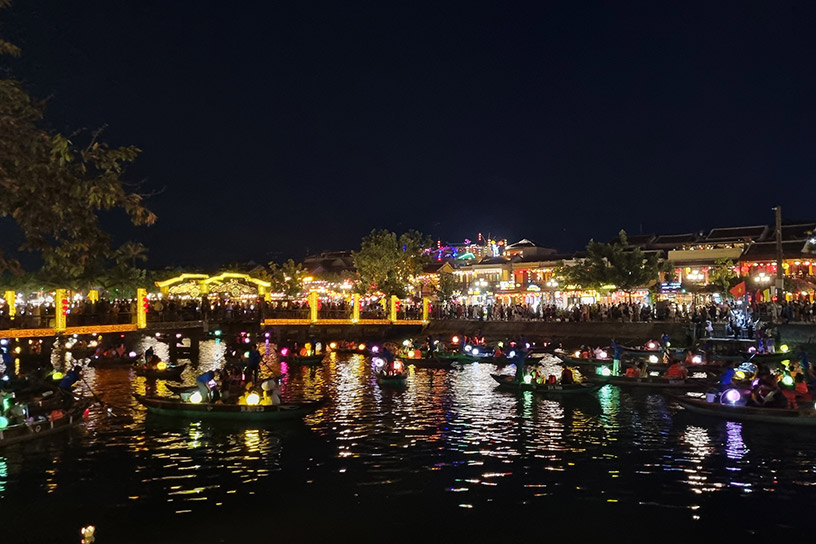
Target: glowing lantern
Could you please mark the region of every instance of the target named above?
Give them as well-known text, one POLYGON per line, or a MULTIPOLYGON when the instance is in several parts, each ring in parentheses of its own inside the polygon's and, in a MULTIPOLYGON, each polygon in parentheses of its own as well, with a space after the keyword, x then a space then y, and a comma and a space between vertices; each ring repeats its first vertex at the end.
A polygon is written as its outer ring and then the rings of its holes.
POLYGON ((157 370, 162 371, 166 370, 167 368, 167 364, 163 361, 159 361, 161 362, 157 363, 157 370))
POLYGON ((581 352, 579 351, 575 351, 573 355, 574 355, 575 358, 580 358, 581 354, 581 352))
POLYGON ((788 353, 789 349, 789 346, 785 344, 782 344, 780 347, 780 351, 783 353, 788 353))
POLYGON ((600 353, 598 354, 601 359, 605 359, 608 358, 608 353, 605 351, 600 351, 600 353))
POLYGON ((452 343, 457 344, 458 344, 460 340, 458 336, 453 336, 452 339, 452 343))
POLYGON ((658 361, 658 357, 655 355, 650 355, 649 358, 649 362, 652 363, 657 363, 658 361))
POLYGON ((739 370, 735 372, 734 377, 738 380, 744 380, 746 377, 746 375, 744 371, 739 370))
POLYGON ((57 380, 61 380, 64 376, 62 372, 58 372, 58 371, 53 373, 53 379, 57 380))
POLYGON ((791 386, 794 384, 794 380, 792 376, 786 374, 782 379, 782 383, 787 386, 791 386))
POLYGON ((0 429, 4 429, 8 426, 9 422, 8 419, 2 416, 0 416, 0 429))
POLYGON ((728 389, 723 395, 723 396, 727 402, 733 405, 740 400, 741 396, 740 392, 735 389, 728 389))
POLYGON ((601 367, 598 369, 598 373, 603 376, 611 376, 611 370, 607 367, 603 366, 605 367, 601 367))
POLYGON ((358 350, 362 351, 365 350, 366 346, 366 345, 361 343, 361 344, 358 345, 358 350))
POLYGON ((135 358, 137 355, 138 354, 134 351, 132 351, 128 353, 128 357, 131 358, 135 358))
POLYGON ((532 380, 532 375, 528 374, 527 373, 524 377, 524 383, 527 384, 531 384, 532 380))
POLYGON ((337 343, 335 342, 331 342, 330 344, 330 348, 332 349, 336 349, 337 347, 337 343))
POLYGON ((702 357, 698 355, 696 355, 692 357, 692 363, 697 364, 701 364, 702 362, 702 357))
POLYGON ((467 352, 471 352, 473 348, 470 345, 466 345, 464 348, 465 351, 467 352))
POLYGON ((656 344, 653 342, 649 342, 647 345, 648 349, 652 349, 652 350, 656 348, 656 344))
POLYGON ((402 361, 395 361, 394 364, 394 370, 397 371, 401 371, 403 366, 401 362, 402 361))
POLYGON ((201 393, 198 391, 196 391, 191 394, 189 398, 190 402, 196 404, 201 403, 203 399, 201 393))
POLYGON ((407 339, 403 341, 403 346, 407 347, 411 346, 411 344, 410 340, 407 339))
POLYGON ((756 347, 752 346, 748 348, 748 353, 752 353, 750 354, 756 353, 756 347))
POLYGON ((477 348, 472 348, 471 354, 475 356, 478 355, 479 355, 479 349, 477 348))
MULTIPOLYGON (((373 353, 378 353, 379 351, 379 347, 377 346, 372 346, 371 351, 373 353)), ((364 347, 360 349, 365 349, 364 347)))
POLYGON ((283 356, 285 356, 287 355, 289 351, 288 348, 285 347, 280 350, 280 354, 283 356))
POLYGON ((247 405, 254 406, 259 404, 260 400, 260 398, 258 394, 253 392, 254 393, 250 393, 246 398, 246 401, 247 405))
POLYGON ((382 368, 380 367, 384 366, 384 360, 378 357, 373 358, 373 360, 374 363, 377 368, 382 368))

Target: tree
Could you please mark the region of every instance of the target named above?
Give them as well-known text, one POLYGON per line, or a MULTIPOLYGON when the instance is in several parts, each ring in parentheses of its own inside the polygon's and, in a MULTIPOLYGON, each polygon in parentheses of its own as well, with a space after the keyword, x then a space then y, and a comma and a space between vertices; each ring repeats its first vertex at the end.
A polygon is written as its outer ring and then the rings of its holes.
MULTIPOLYGON (((143 205, 143 195, 133 191, 123 179, 126 167, 141 151, 134 146, 112 147, 100 140, 101 130, 65 135, 46 128, 43 123, 44 103, 32 99, 17 80, 3 76, 0 80, 0 158, 0 217, 10 217, 23 233, 24 241, 20 249, 38 253, 43 259, 45 269, 75 280, 87 276, 99 258, 113 259, 115 254, 110 247, 110 237, 99 225, 99 213, 106 210, 123 209, 134 225, 151 225, 157 217, 143 205)), ((0 39, 0 56, 17 56, 21 51, 15 46, 0 39)), ((15 261, 0 254, 0 270, 16 268, 15 261)), ((0 0, 0 8, 7 7, 10 0, 0 0)))
POLYGON ((435 291, 437 298, 440 302, 447 303, 451 301, 454 297, 461 293, 463 285, 456 275, 451 273, 440 273, 438 284, 435 288, 435 291))
POLYGON ((737 278, 737 274, 733 271, 734 265, 733 260, 727 259, 716 259, 714 267, 710 268, 708 275, 710 283, 717 286, 724 295, 728 296, 729 291, 733 284, 733 280, 737 278))
POLYGON ((404 297, 408 292, 408 288, 412 279, 420 274, 428 258, 423 251, 432 244, 431 239, 414 230, 404 233, 398 237, 395 233, 382 229, 373 229, 370 234, 363 238, 360 251, 352 253, 359 280, 358 288, 364 293, 377 292, 404 297))
POLYGON ((272 290, 276 292, 282 292, 288 297, 295 297, 301 294, 303 289, 302 287, 305 271, 300 263, 295 263, 292 258, 280 266, 274 262, 269 263, 272 290))
POLYGON ((610 244, 600 243, 591 240, 587 246, 587 257, 578 261, 575 265, 561 267, 558 272, 570 283, 585 287, 603 291, 615 288, 630 294, 634 289, 645 287, 657 280, 661 267, 657 254, 646 255, 640 248, 629 245, 625 231, 621 230, 617 241, 610 244))

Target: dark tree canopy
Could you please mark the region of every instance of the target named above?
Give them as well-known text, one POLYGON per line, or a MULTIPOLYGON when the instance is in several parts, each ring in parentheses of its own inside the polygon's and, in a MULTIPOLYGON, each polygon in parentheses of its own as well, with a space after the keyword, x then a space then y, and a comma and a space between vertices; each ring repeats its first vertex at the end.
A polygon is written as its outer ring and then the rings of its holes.
POLYGON ((646 287, 657 281, 661 267, 657 253, 645 254, 640 248, 629 245, 625 231, 621 231, 618 240, 609 244, 590 241, 587 247, 587 257, 579 260, 575 265, 561 267, 560 272, 569 283, 598 290, 608 290, 614 288, 627 292, 646 287))
POLYGON ((422 273, 423 267, 428 259, 423 250, 429 248, 433 242, 429 238, 416 231, 411 230, 398 236, 393 232, 375 229, 362 240, 360 251, 353 252, 354 262, 360 282, 360 289, 366 293, 379 291, 389 295, 405 296, 408 292, 408 287, 412 279, 422 273))
MULTIPOLYGON (((140 150, 133 146, 111 147, 100 139, 101 130, 91 132, 83 131, 67 135, 49 129, 44 122, 44 102, 33 99, 17 80, 6 76, 7 70, 0 71, 0 136, 0 217, 10 218, 19 227, 25 241, 19 249, 35 252, 42 257, 45 271, 55 273, 69 281, 77 282, 116 261, 121 255, 110 248, 110 236, 101 228, 99 212, 117 209, 124 210, 134 225, 151 225, 157 217, 144 206, 142 195, 124 181, 125 168, 137 157, 140 150)), ((0 274, 6 270, 20 271, 19 263, 4 255, 10 248, 0 248, 0 274)), ((20 54, 19 49, 0 39, 0 60, 20 54)), ((0 0, 0 8, 8 6, 9 0, 0 0)))

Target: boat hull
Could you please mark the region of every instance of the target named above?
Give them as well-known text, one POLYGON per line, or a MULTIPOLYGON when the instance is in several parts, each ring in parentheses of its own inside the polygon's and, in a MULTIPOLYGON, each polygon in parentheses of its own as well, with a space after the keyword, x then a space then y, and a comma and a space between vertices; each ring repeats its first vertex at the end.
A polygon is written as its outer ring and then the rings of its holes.
POLYGON ((716 384, 712 381, 692 378, 681 380, 676 380, 659 377, 628 378, 621 376, 606 376, 594 375, 586 378, 593 383, 608 384, 624 387, 663 389, 684 389, 686 390, 706 388, 716 384))
POLYGON ((492 374, 493 379, 499 384, 499 388, 514 391, 531 391, 545 395, 565 395, 586 394, 595 392, 605 385, 596 383, 590 384, 583 384, 583 383, 563 385, 557 384, 539 384, 531 383, 529 384, 516 382, 513 376, 505 375, 492 374))
POLYGON ((816 410, 811 408, 798 410, 782 408, 765 408, 735 405, 729 405, 710 402, 700 399, 678 396, 671 397, 684 408, 693 413, 733 420, 804 426, 816 426, 816 410))
POLYGON ((63 417, 54 421, 47 420, 10 426, 4 429, 0 430, 0 447, 8 445, 37 439, 69 430, 82 422, 84 418, 84 412, 87 407, 87 403, 81 403, 63 417))
POLYGON ((135 370, 137 376, 143 376, 147 378, 156 379, 176 380, 180 377, 187 365, 183 364, 163 370, 148 369, 137 367, 135 370))
POLYGON ((219 419, 257 421, 269 421, 298 419, 316 410, 323 402, 293 403, 284 403, 276 406, 266 405, 252 406, 232 404, 217 404, 205 403, 195 404, 162 397, 151 397, 139 395, 134 395, 136 399, 152 413, 159 415, 192 419, 219 419))

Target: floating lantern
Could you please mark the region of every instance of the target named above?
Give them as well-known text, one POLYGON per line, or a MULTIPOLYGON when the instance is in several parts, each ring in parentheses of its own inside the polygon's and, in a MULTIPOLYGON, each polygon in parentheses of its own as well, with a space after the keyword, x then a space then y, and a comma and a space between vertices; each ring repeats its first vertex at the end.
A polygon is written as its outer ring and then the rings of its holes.
POLYGON ((396 360, 394 363, 394 369, 395 371, 399 371, 402 370, 402 365, 401 361, 396 360))
POLYGON ((692 357, 692 363, 695 364, 701 364, 702 362, 702 357, 698 355, 696 355, 692 357))
POLYGON ((466 345, 464 348, 465 351, 467 352, 471 352, 473 348, 470 345, 466 345))
POLYGON ((478 355, 479 355, 479 349, 477 348, 472 348, 471 354, 475 356, 478 355))
POLYGON ((527 384, 531 384, 532 380, 532 375, 530 374, 526 374, 524 377, 524 383, 527 384))
POLYGON ((285 356, 287 355, 289 351, 288 348, 285 347, 280 350, 280 354, 283 356, 285 356))
POLYGON ((411 341, 407 339, 402 342, 403 346, 408 347, 411 345, 411 341))
POLYGON ((649 342, 647 345, 648 349, 654 349, 656 348, 656 344, 653 342, 649 342))
POLYGON ((254 406, 259 404, 260 400, 260 398, 258 394, 253 392, 254 393, 250 393, 246 398, 246 401, 247 405, 254 406))
POLYGON ((788 353, 789 349, 789 346, 786 344, 782 344, 780 347, 780 351, 783 353, 788 353))
POLYGON ((782 383, 787 386, 791 386, 794 384, 794 380, 792 376, 791 376, 787 374, 782 378, 782 383))
POLYGON ((457 344, 458 344, 460 340, 458 336, 453 336, 452 339, 452 343, 457 344))
MULTIPOLYGON (((379 347, 377 346, 372 346, 371 350, 373 354, 374 353, 378 353, 379 351, 379 347)), ((360 349, 365 349, 364 347, 360 349)))
POLYGON ((8 419, 2 416, 0 416, 0 429, 4 429, 8 426, 9 422, 8 419))
POLYGON ((366 345, 361 343, 361 344, 358 345, 358 350, 362 351, 365 350, 366 346, 366 345))
POLYGON ((138 354, 134 351, 130 351, 128 354, 128 357, 131 358, 135 358, 137 355, 138 354))
POLYGON ((599 358, 604 359, 608 358, 608 354, 607 352, 602 350, 602 351, 599 352, 599 358))
POLYGON ((574 355, 575 358, 580 358, 581 354, 581 352, 579 351, 575 351, 573 355, 574 355))
POLYGON ((331 342, 330 344, 330 348, 332 349, 336 349, 337 347, 337 343, 335 342, 331 342))
POLYGON ((746 375, 744 371, 739 370, 735 372, 734 377, 738 380, 744 380, 746 377, 746 375))

